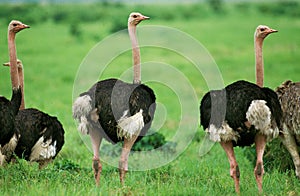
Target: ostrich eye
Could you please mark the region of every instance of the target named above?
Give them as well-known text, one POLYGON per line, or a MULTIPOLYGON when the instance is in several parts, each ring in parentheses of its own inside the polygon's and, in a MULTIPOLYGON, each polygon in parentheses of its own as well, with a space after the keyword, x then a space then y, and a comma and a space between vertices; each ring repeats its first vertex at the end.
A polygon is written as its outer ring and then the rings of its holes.
POLYGON ((133 18, 137 18, 137 15, 133 15, 133 18))
POLYGON ((15 23, 12 25, 15 27, 18 25, 15 23))
POLYGON ((265 31, 265 28, 260 28, 260 31, 265 31))

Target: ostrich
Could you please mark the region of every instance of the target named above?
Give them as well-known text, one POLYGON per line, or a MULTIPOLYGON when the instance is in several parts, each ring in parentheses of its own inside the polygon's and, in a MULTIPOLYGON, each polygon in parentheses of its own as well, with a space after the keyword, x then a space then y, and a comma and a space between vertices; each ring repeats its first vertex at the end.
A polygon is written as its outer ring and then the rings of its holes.
POLYGON ((119 163, 119 172, 121 185, 124 183, 125 175, 128 170, 128 157, 131 149, 134 143, 143 136, 144 136, 150 127, 154 116, 155 108, 155 95, 152 89, 141 83, 140 62, 140 53, 136 36, 136 27, 140 22, 150 18, 139 13, 134 12, 129 15, 128 22, 128 30, 132 45, 132 50, 134 74, 133 84, 127 83, 117 79, 108 79, 99 81, 91 87, 88 91, 81 94, 75 101, 73 105, 73 118, 79 122, 78 128, 82 133, 90 135, 94 155, 93 160, 93 168, 96 185, 99 185, 99 183, 102 167, 99 157, 99 149, 102 139, 106 139, 114 144, 120 141, 124 141, 122 149, 121 156, 119 163))
POLYGON ((300 161, 299 152, 296 144, 300 145, 300 82, 294 82, 287 80, 280 85, 276 90, 281 106, 283 113, 282 124, 282 128, 283 134, 279 136, 282 142, 291 155, 294 163, 296 176, 300 179, 300 161))
MULTIPOLYGON (((266 143, 268 141, 278 136, 280 125, 280 121, 282 113, 276 93, 270 89, 261 87, 260 86, 246 81, 240 80, 225 87, 225 89, 219 90, 213 90, 205 94, 200 104, 200 118, 201 124, 206 132, 208 132, 212 141, 219 142, 226 153, 230 164, 230 174, 234 181, 235 185, 235 190, 238 194, 240 192, 239 183, 240 171, 234 153, 233 147, 238 146, 243 147, 255 144, 257 157, 254 172, 259 192, 262 192, 262 184, 264 171, 263 162, 263 155, 266 143)), ((266 27, 260 27, 256 30, 255 37, 255 43, 259 43, 258 39, 261 39, 261 43, 267 35, 277 31, 266 27)), ((256 68, 257 74, 256 81, 263 81, 262 68, 258 67, 256 68)), ((262 57, 261 52, 263 51, 256 49, 257 57, 262 57)), ((263 59, 256 58, 256 66, 258 66, 257 62, 263 59)))
MULTIPOLYGON (((289 80, 283 82, 280 86, 276 88, 275 92, 276 92, 281 106, 282 112, 282 117, 281 126, 282 134, 280 134, 280 138, 282 142, 291 155, 294 163, 296 176, 300 179, 300 160, 299 153, 297 147, 297 142, 300 146, 300 82, 293 82, 289 80)), ((266 35, 260 32, 270 31, 269 26, 259 25, 256 31, 257 37, 255 44, 255 49, 260 52, 256 52, 256 66, 258 75, 262 75, 261 79, 257 79, 257 83, 259 86, 263 86, 263 71, 262 48, 263 40, 266 35)))
POLYGON ((15 117, 18 112, 19 107, 21 103, 21 97, 22 95, 18 77, 17 66, 16 50, 15 39, 17 33, 26 28, 29 28, 29 26, 20 22, 21 21, 12 20, 8 26, 8 45, 11 68, 10 71, 12 87, 12 97, 10 101, 4 97, 0 97, 0 165, 2 165, 9 160, 17 144, 18 137, 18 133, 15 128, 15 124, 14 121, 15 117))
MULTIPOLYGON (((48 163, 55 158, 61 149, 64 143, 64 130, 62 125, 58 119, 47 114, 37 109, 31 108, 25 109, 24 92, 24 81, 23 66, 22 61, 18 59, 17 61, 18 73, 21 89, 22 95, 22 99, 20 109, 15 119, 15 125, 20 135, 18 143, 15 149, 15 153, 19 158, 23 158, 26 160, 38 162, 40 168, 45 167, 47 163, 48 163)), ((10 63, 4 63, 4 66, 10 66, 10 63)))

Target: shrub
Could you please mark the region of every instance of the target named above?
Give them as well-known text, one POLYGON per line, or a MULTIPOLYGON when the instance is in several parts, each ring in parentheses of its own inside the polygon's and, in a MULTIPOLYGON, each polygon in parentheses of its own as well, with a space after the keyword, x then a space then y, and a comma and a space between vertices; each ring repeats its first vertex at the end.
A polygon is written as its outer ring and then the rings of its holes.
POLYGON ((268 14, 278 16, 286 15, 287 16, 294 16, 292 17, 298 16, 299 18, 300 14, 300 7, 298 2, 294 1, 283 1, 274 4, 266 3, 258 4, 257 8, 259 12, 263 13, 264 14, 268 14))
POLYGON ((155 149, 160 147, 167 143, 164 136, 161 134, 157 132, 153 133, 155 134, 148 135, 144 137, 139 141, 135 143, 132 149, 135 151, 145 151, 155 149))
MULTIPOLYGON (((112 26, 110 30, 110 33, 115 33, 122 30, 127 29, 127 21, 125 20, 120 20, 120 18, 118 17, 113 17, 112 20, 111 25, 112 23, 112 26)), ((125 16, 123 16, 121 17, 125 19, 126 18, 127 18, 127 14, 125 18, 125 16)))
POLYGON ((219 13, 223 11, 223 4, 222 0, 207 0, 208 5, 209 5, 214 12, 219 13))
MULTIPOLYGON (((161 133, 155 132, 155 133, 145 136, 140 140, 133 145, 132 150, 135 151, 148 151, 156 149, 169 153, 175 153, 176 151, 176 143, 166 141, 165 137, 161 133)), ((107 144, 102 146, 102 153, 106 155, 107 156, 119 156, 121 152, 122 143, 121 142, 115 145, 109 145, 107 144)))
POLYGON ((77 24, 72 23, 70 26, 70 30, 69 30, 71 35, 75 37, 80 38, 82 34, 82 31, 79 25, 77 24))
POLYGON ((63 160, 59 160, 54 163, 54 169, 57 170, 64 170, 73 171, 77 171, 81 169, 79 165, 78 164, 73 162, 72 160, 66 159, 61 159, 63 160))

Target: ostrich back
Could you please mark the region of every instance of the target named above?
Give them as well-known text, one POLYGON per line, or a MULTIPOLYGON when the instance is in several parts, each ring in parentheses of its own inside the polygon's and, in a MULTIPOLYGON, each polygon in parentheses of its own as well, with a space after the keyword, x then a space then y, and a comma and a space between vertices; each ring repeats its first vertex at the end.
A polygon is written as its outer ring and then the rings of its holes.
POLYGON ((255 135, 256 135, 256 131, 252 126, 249 130, 244 123, 247 121, 246 114, 250 105, 253 100, 264 100, 267 102, 266 104, 270 109, 272 113, 272 122, 275 122, 274 126, 279 126, 280 124, 281 111, 280 106, 276 93, 270 89, 266 88, 262 88, 252 83, 245 81, 241 80, 228 85, 225 89, 207 92, 201 101, 200 108, 200 118, 201 124, 205 130, 208 128, 210 124, 214 124, 217 128, 221 126, 224 121, 235 131, 237 131, 240 136, 239 139, 234 145, 241 146, 248 146, 253 144, 255 135))
POLYGON ((15 117, 18 112, 21 102, 22 95, 21 93, 21 89, 16 89, 18 90, 13 90, 12 94, 12 98, 11 101, 10 101, 4 97, 0 97, 0 142, 1 146, 9 142, 9 141, 12 137, 16 131, 15 128, 15 122, 14 124, 15 117))
POLYGON ((97 108, 97 113, 99 117, 99 122, 101 126, 100 131, 104 131, 105 134, 102 134, 107 140, 114 143, 118 142, 124 138, 118 138, 117 131, 117 122, 127 111, 129 117, 137 113, 142 109, 143 120, 145 125, 141 131, 139 139, 146 134, 151 125, 154 115, 156 105, 155 104, 155 97, 154 92, 150 88, 143 84, 133 84, 127 83, 117 79, 108 79, 106 80, 100 81, 93 86, 88 92, 88 93, 92 98, 95 108, 97 108))
POLYGON ((64 130, 62 125, 56 117, 49 116, 49 115, 36 109, 30 108, 28 109, 20 110, 16 118, 16 127, 20 133, 20 138, 17 146, 15 151, 16 155, 23 158, 28 159, 31 153, 32 148, 39 139, 43 136, 45 141, 52 138, 51 144, 56 141, 56 155, 60 151, 64 143, 64 130))
POLYGON ((283 122, 292 133, 293 134, 300 134, 300 82, 295 83, 291 81, 285 81, 281 86, 276 89, 276 92, 278 96, 281 106, 283 113, 283 122))

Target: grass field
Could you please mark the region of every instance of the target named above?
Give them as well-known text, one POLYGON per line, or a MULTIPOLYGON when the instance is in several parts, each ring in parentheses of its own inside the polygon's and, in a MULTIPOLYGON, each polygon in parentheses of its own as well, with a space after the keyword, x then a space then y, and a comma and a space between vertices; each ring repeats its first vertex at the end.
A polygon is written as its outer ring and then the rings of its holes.
MULTIPOLYGON (((265 85, 273 89, 287 79, 299 82, 300 68, 299 64, 300 58, 300 17, 293 17, 287 14, 269 14, 257 10, 255 5, 248 6, 226 5, 223 13, 214 13, 205 5, 164 6, 164 14, 152 5, 103 6, 96 4, 91 11, 89 6, 58 5, 50 7, 57 10, 71 10, 63 17, 72 18, 71 14, 75 15, 73 20, 58 22, 49 19, 42 22, 34 17, 27 21, 26 17, 15 13, 0 19, 0 59, 4 62, 8 61, 7 44, 7 21, 18 19, 32 27, 17 34, 18 57, 24 62, 26 107, 33 107, 58 117, 65 129, 65 145, 55 161, 42 170, 38 170, 37 164, 30 164, 21 160, 16 164, 10 164, 0 170, 0 195, 234 195, 234 184, 229 175, 229 166, 226 155, 217 143, 205 156, 199 156, 199 148, 204 135, 202 128, 197 125, 197 129, 190 131, 196 136, 183 152, 173 161, 163 167, 144 171, 132 171, 127 174, 126 185, 120 186, 117 168, 104 163, 100 187, 95 187, 92 169, 92 153, 82 140, 72 116, 73 89, 78 69, 89 51, 101 41, 112 34, 111 30, 116 24, 126 28, 127 15, 134 9, 150 16, 151 20, 143 22, 140 26, 157 25, 174 28, 188 34, 203 45, 214 59, 226 85, 240 79, 255 82, 254 62, 253 35, 257 25, 264 24, 280 31, 269 36, 264 42, 265 85), (103 20, 99 19, 83 21, 76 20, 76 14, 90 16, 95 9, 99 13, 103 12, 103 20)), ((152 47, 141 48, 142 62, 157 62, 169 65, 186 77, 196 94, 195 110, 198 111, 199 103, 204 93, 208 91, 208 86, 203 77, 191 62, 182 55, 168 49, 152 47)), ((166 114, 165 118, 159 131, 170 141, 175 134, 182 116, 180 95, 173 89, 157 82, 146 83, 153 88, 161 106, 159 111, 166 114)), ((264 195, 300 195, 300 181, 295 178, 294 170, 282 173, 276 169, 264 175, 264 195)), ((241 195, 258 195, 251 162, 245 156, 242 149, 236 147, 235 151, 241 172, 241 195)), ((127 51, 112 59, 100 78, 119 77, 131 67, 131 51, 127 51)), ((0 67, 0 94, 10 98, 11 92, 9 70, 5 67, 0 67)), ((170 73, 149 74, 142 72, 142 79, 146 77, 155 81, 155 77, 168 78, 170 73)), ((157 123, 165 116, 160 113, 156 113, 157 123)), ((39 13, 36 8, 30 13, 39 13)))

